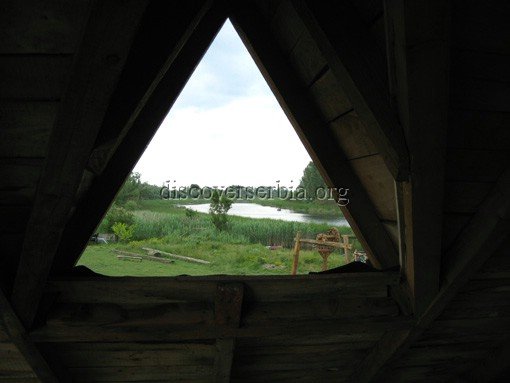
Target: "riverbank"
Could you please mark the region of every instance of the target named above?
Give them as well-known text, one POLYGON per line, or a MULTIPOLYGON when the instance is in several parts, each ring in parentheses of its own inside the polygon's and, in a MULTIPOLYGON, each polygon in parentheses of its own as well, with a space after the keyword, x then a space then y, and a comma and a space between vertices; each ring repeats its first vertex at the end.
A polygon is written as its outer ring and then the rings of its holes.
MULTIPOLYGON (((252 198, 254 199, 237 199, 235 203, 251 203, 283 209, 291 210, 297 213, 308 214, 314 216, 321 216, 327 218, 344 218, 343 214, 334 200, 319 200, 309 201, 303 200, 281 199, 274 198, 270 199, 252 198)), ((167 202, 177 205, 186 205, 209 204, 211 200, 207 199, 202 199, 184 198, 182 199, 168 199, 167 202)))

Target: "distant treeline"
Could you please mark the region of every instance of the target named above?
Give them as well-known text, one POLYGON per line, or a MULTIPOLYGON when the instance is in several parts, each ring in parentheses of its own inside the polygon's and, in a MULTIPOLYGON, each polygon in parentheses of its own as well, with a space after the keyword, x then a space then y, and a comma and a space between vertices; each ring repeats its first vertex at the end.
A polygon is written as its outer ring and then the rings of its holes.
MULTIPOLYGON (((326 185, 312 161, 311 161, 304 170, 299 185, 295 188, 290 188, 277 185, 275 186, 267 186, 249 187, 238 185, 232 185, 220 190, 229 198, 240 200, 247 200, 256 198, 261 199, 285 199, 314 200, 325 197, 326 185)), ((176 188, 169 185, 163 186, 152 185, 146 182, 141 182, 141 174, 133 171, 118 193, 115 200, 115 204, 119 206, 123 206, 129 201, 137 202, 143 200, 168 199, 182 200, 183 199, 193 200, 210 198, 213 190, 219 190, 215 187, 201 186, 197 184, 192 184, 189 186, 176 188)))

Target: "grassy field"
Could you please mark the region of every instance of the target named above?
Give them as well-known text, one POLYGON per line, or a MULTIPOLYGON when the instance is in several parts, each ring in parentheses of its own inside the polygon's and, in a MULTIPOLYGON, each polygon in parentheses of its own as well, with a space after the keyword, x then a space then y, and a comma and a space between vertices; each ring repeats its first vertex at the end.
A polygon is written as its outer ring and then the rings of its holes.
MULTIPOLYGON (((216 231, 207 214, 193 212, 186 214, 186 209, 164 200, 140 201, 133 213, 135 218, 133 238, 129 243, 88 246, 81 258, 79 264, 84 265, 98 273, 115 276, 129 275, 134 276, 155 276, 225 274, 289 274, 292 261, 292 252, 293 238, 298 230, 304 238, 315 238, 316 234, 327 230, 330 226, 325 224, 303 223, 264 219, 254 219, 231 216, 228 229, 221 232, 216 231), (171 264, 165 264, 144 260, 141 263, 117 259, 113 250, 117 249, 143 254, 142 247, 149 247, 175 254, 197 258, 209 261, 209 265, 195 264, 177 260, 171 264), (281 245, 285 247, 277 250, 267 249, 267 245, 281 245)), ((301 250, 299 272, 320 271, 322 259, 316 250, 301 250)), ((336 267, 343 264, 343 258, 338 250, 330 256, 330 267, 336 267)), ((342 227, 338 229, 343 233, 351 233, 350 227, 342 227)))

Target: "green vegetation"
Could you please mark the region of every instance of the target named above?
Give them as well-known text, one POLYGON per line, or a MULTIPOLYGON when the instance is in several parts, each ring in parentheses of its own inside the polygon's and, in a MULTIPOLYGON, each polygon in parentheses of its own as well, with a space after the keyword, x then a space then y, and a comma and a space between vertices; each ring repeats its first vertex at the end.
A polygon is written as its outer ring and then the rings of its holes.
MULTIPOLYGON (((99 273, 107 275, 131 275, 136 276, 149 275, 154 276, 187 274, 192 275, 219 274, 289 274, 292 255, 291 249, 296 232, 300 230, 304 238, 315 238, 316 234, 327 230, 329 226, 325 224, 303 223, 264 219, 254 219, 230 216, 228 228, 223 231, 216 230, 208 214, 194 212, 190 215, 189 210, 163 200, 139 201, 137 210, 133 211, 134 228, 132 242, 103 245, 89 245, 79 262, 99 273), (177 260, 173 264, 165 265, 145 260, 140 263, 118 260, 112 250, 117 249, 143 254, 142 247, 149 247, 172 253, 211 261, 210 265, 193 264, 177 260), (280 245, 284 247, 274 250, 268 249, 267 245, 280 245)), ((301 251, 299 273, 305 273, 320 270, 322 260, 316 250, 305 248, 301 251)), ((343 264, 343 257, 338 250, 330 256, 330 268, 343 264)), ((340 227, 341 233, 351 233, 350 228, 340 227)))
POLYGON ((228 199, 224 194, 220 196, 217 190, 214 190, 212 194, 209 212, 212 222, 217 230, 221 231, 226 230, 228 222, 228 218, 227 214, 231 207, 234 200, 228 199))
MULTIPOLYGON (((120 241, 116 244, 89 245, 79 262, 100 274, 111 275, 155 276, 159 275, 250 274, 289 274, 295 235, 299 231, 303 238, 315 238, 317 234, 328 230, 331 225, 324 224, 292 222, 268 219, 255 219, 226 215, 234 200, 220 191, 213 190, 211 199, 196 198, 201 193, 198 185, 194 184, 182 190, 167 190, 169 199, 161 199, 161 188, 141 182, 139 173, 133 173, 120 191, 97 231, 101 233, 115 233, 120 241), (209 265, 188 263, 178 260, 171 264, 156 263, 145 259, 140 263, 127 260, 118 260, 113 250, 117 249, 133 253, 143 253, 142 247, 149 247, 175 254, 210 261, 209 265), (199 213, 178 205, 192 203, 211 203, 209 214, 199 213)), ((275 198, 265 199, 257 197, 249 198, 246 189, 240 186, 232 186, 237 192, 237 201, 256 203, 324 217, 338 217, 342 214, 334 201, 311 198, 296 200, 297 191, 289 193, 286 199, 275 198)), ((316 250, 303 245, 300 260, 299 273, 321 270, 322 259, 316 250)), ((315 196, 315 188, 325 185, 311 162, 305 170, 300 187, 315 196)), ((337 249, 330 258, 330 268, 343 264, 343 257, 337 249)), ((267 187, 268 196, 278 197, 279 189, 267 187)), ((352 234, 351 228, 339 227, 341 234, 352 234)), ((362 248, 356 241, 353 247, 362 248)))
MULTIPOLYGON (((220 274, 249 275, 265 274, 272 275, 289 275, 292 256, 290 249, 270 250, 259 244, 232 244, 219 241, 197 242, 189 238, 172 242, 170 238, 138 242, 134 242, 127 245, 110 244, 106 245, 89 245, 78 263, 84 265, 98 273, 113 276, 164 276, 187 275, 207 275, 220 274), (204 265, 179 261, 168 265, 144 260, 140 263, 118 260, 113 250, 118 249, 145 254, 140 248, 147 246, 173 253, 212 261, 210 265, 204 265)), ((316 251, 302 250, 300 256, 299 273, 307 273, 311 271, 320 271, 322 259, 316 251)), ((343 256, 335 252, 329 259, 330 267, 336 267, 343 264, 343 256)))
POLYGON ((316 167, 311 160, 304 170, 302 178, 301 177, 299 188, 305 190, 306 199, 311 200, 316 200, 318 196, 318 190, 325 191, 327 187, 322 177, 316 167))
MULTIPOLYGON (((315 238, 317 233, 326 231, 331 226, 326 224, 294 222, 268 219, 255 219, 233 216, 229 216, 229 225, 225 231, 218 232, 212 223, 208 214, 194 212, 190 217, 187 209, 163 200, 140 201, 138 210, 133 212, 134 216, 134 230, 133 239, 139 241, 154 238, 161 238, 171 235, 175 235, 179 238, 193 237, 202 241, 217 240, 228 243, 241 244, 281 245, 288 248, 293 247, 293 240, 298 230, 302 233, 302 237, 315 238)), ((347 227, 339 227, 341 234, 352 234, 351 229, 347 227)))
POLYGON ((112 230, 114 234, 118 237, 121 242, 126 242, 130 240, 133 236, 134 229, 134 225, 128 225, 124 223, 120 222, 115 222, 112 227, 112 230))

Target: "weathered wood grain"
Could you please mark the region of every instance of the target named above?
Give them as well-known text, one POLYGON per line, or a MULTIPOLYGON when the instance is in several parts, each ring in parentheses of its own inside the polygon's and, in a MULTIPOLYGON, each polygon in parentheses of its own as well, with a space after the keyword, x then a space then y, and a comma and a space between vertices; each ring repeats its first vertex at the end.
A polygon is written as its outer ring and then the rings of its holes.
POLYGON ((13 367, 13 363, 16 367, 15 371, 21 371, 23 374, 22 378, 31 378, 36 377, 45 383, 58 382, 52 370, 30 339, 27 333, 13 311, 11 306, 2 291, 0 289, 0 328, 4 331, 7 336, 7 341, 12 342, 22 357, 21 360, 11 363, 8 360, 0 359, 0 372, 13 367))
POLYGON ((73 59, 72 55, 44 55, 40 56, 36 55, 21 56, 15 55, 2 55, 0 58, 0 99, 33 101, 44 100, 54 101, 62 99, 70 75, 73 59))
MULTIPOLYGON (((32 325, 47 277, 65 225, 74 203, 74 197, 78 189, 86 164, 102 122, 110 99, 127 56, 137 25, 146 5, 146 1, 117 1, 105 3, 97 3, 93 8, 80 49, 76 57, 71 79, 54 127, 48 154, 37 192, 32 213, 27 230, 12 296, 13 306, 23 323, 28 327, 32 325)), ((56 63, 52 63, 51 73, 56 73, 59 78, 66 72, 55 67, 56 63)), ((30 86, 39 86, 36 78, 30 86)), ((38 73, 41 78, 48 80, 46 75, 38 73)), ((31 80, 23 77, 24 81, 31 80)))
POLYGON ((460 149, 499 150, 510 150, 510 132, 508 128, 510 121, 510 113, 500 112, 468 111, 468 110, 450 109, 449 113, 448 148, 460 149))
POLYGON ((387 286, 392 285, 398 285, 399 274, 395 272, 371 272, 367 273, 351 273, 320 275, 277 276, 224 276, 155 278, 147 277, 123 277, 92 279, 70 279, 52 280, 48 282, 46 292, 58 293, 60 302, 79 303, 108 303, 117 302, 129 304, 143 304, 166 303, 174 301, 203 301, 214 302, 216 287, 218 283, 238 282, 246 285, 245 295, 251 300, 262 302, 295 301, 310 299, 320 296, 324 299, 332 297, 338 297, 344 294, 350 297, 387 297, 387 286))
POLYGON ((42 353, 51 353, 57 355, 61 360, 62 364, 68 368, 109 367, 122 366, 126 367, 175 366, 191 366, 208 365, 212 367, 216 351, 213 344, 187 343, 130 343, 123 342, 119 343, 42 343, 38 345, 42 353))
POLYGON ((309 33, 305 32, 301 36, 290 53, 289 57, 289 61, 296 71, 297 74, 306 86, 311 86, 315 81, 320 73, 326 71, 327 67, 327 63, 309 33))
POLYGON ((397 221, 394 183, 393 178, 384 163, 384 160, 380 154, 375 154, 364 157, 356 158, 350 161, 353 170, 358 176, 360 180, 375 208, 380 219, 386 221, 397 221))
POLYGON ((0 24, 3 28, 0 34, 0 54, 73 54, 77 48, 88 11, 90 0, 80 0, 71 2, 59 0, 48 0, 44 1, 32 0, 17 1, 13 0, 7 0, 2 2, 0 9, 0 24))
POLYGON ((341 116, 329 124, 330 128, 338 140, 344 152, 347 159, 350 160, 367 156, 378 154, 376 147, 366 132, 362 122, 354 111, 341 116))
POLYGON ((44 157, 47 153, 47 146, 49 139, 51 129, 55 119, 59 103, 51 101, 47 102, 5 101, 0 101, 0 149, 1 157, 44 157))
POLYGON ((343 91, 341 83, 336 79, 331 70, 327 70, 324 74, 313 83, 309 88, 310 93, 320 112, 323 117, 323 120, 328 123, 333 121, 340 116, 353 110, 352 104, 351 103, 343 91))
POLYGON ((298 1, 293 4, 299 16, 326 59, 332 72, 363 122, 390 172, 397 181, 407 180, 409 167, 409 158, 402 128, 391 106, 388 88, 388 80, 385 60, 375 42, 364 27, 357 13, 348 3, 330 2, 322 3, 298 1))
POLYGON ((437 343, 454 343, 493 340, 497 339, 508 325, 509 321, 508 317, 500 318, 483 318, 444 320, 438 318, 464 285, 482 266, 490 256, 498 251, 503 251, 508 245, 508 235, 510 228, 508 217, 510 208, 510 169, 500 177, 496 186, 485 200, 482 206, 463 230, 454 244, 446 253, 448 264, 445 268, 445 277, 442 284, 441 290, 422 316, 417 319, 416 325, 409 330, 405 330, 398 339, 394 337, 378 344, 361 365, 365 370, 358 369, 354 379, 360 378, 369 380, 376 376, 387 363, 395 360, 407 350, 418 338, 428 340, 437 343), (385 347, 386 342, 391 342, 392 347, 385 347))
POLYGON ((499 178, 510 162, 510 151, 506 150, 484 150, 462 149, 449 149, 446 158, 446 171, 445 176, 447 181, 480 182, 493 183, 499 178))
POLYGON ((280 1, 273 16, 270 20, 269 28, 270 28, 281 47, 285 55, 288 55, 293 49, 304 33, 303 25, 300 21, 297 14, 288 1, 280 1))
POLYGON ((415 313, 422 313, 428 306, 438 291, 441 259, 442 221, 446 143, 446 134, 448 123, 449 91, 449 8, 447 3, 425 1, 409 3, 398 1, 386 1, 385 6, 386 27, 388 43, 388 62, 392 95, 395 99, 401 123, 404 129, 406 141, 410 157, 410 181, 400 184, 402 201, 398 203, 402 208, 405 243, 405 276, 413 297, 413 305, 415 313), (428 188, 433 184, 433 192, 428 188), (430 198, 431 191, 435 197, 430 198))

